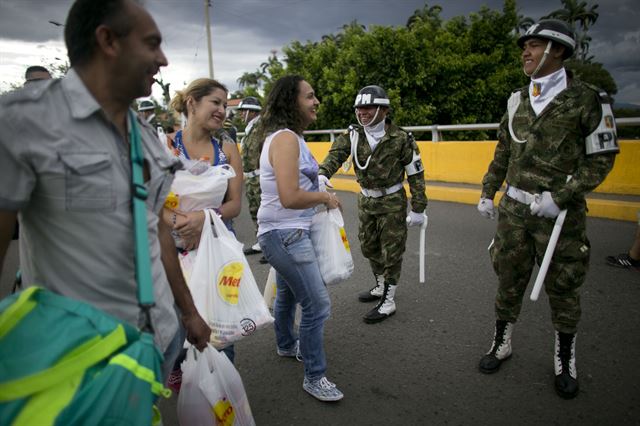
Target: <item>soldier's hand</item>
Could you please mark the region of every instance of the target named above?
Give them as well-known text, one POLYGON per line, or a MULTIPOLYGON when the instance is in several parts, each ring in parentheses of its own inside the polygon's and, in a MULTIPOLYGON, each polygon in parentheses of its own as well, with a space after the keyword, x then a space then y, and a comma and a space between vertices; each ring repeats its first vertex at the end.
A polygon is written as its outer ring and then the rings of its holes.
POLYGON ((409 214, 406 219, 408 226, 419 226, 423 224, 425 219, 425 215, 424 212, 420 213, 412 211, 410 211, 409 214))
POLYGON ((321 175, 318 175, 319 185, 319 190, 322 191, 326 191, 326 188, 333 188, 332 184, 330 182, 329 178, 328 178, 324 175, 319 174, 321 175))
POLYGON ((481 216, 491 219, 495 219, 495 212, 493 200, 485 198, 480 198, 478 203, 477 208, 481 216))
POLYGON ((555 218, 560 214, 560 208, 554 201, 552 197, 550 192, 545 191, 541 194, 537 194, 533 203, 531 203, 530 208, 531 214, 538 216, 538 217, 555 218))

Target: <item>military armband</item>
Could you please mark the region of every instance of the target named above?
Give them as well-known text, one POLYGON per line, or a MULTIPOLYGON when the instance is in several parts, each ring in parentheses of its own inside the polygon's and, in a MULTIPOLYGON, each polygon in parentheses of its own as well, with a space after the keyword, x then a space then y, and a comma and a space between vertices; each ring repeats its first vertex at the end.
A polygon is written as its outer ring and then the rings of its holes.
POLYGON ((405 166, 405 171, 408 177, 420 173, 424 171, 424 167, 422 163, 417 144, 413 135, 410 131, 407 134, 407 140, 411 146, 413 150, 413 156, 411 162, 405 166))
POLYGON ((413 157, 411 162, 405 166, 405 171, 407 176, 411 176, 415 175, 424 171, 423 163, 422 163, 420 155, 415 151, 413 153, 413 157))
POLYGON ((599 123, 596 129, 589 135, 585 139, 585 146, 587 155, 607 153, 615 153, 619 152, 619 147, 617 141, 617 133, 614 118, 610 103, 602 103, 602 115, 599 123))

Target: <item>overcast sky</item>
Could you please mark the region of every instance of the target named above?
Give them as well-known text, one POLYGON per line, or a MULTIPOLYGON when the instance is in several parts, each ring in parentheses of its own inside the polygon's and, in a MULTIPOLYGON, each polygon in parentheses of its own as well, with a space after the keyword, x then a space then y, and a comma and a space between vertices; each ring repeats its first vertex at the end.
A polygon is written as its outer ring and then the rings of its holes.
MULTIPOLYGON (((425 0, 212 0, 211 13, 214 75, 232 91, 238 89, 236 80, 245 72, 253 72, 268 58, 271 50, 277 50, 281 59, 282 47, 294 40, 317 41, 325 34, 338 32, 341 27, 355 19, 363 25, 404 25, 413 12, 425 4, 425 0)), ((64 29, 47 22, 52 21, 64 23, 72 0, 0 0, 0 89, 7 90, 10 83, 22 82, 25 68, 29 65, 50 63, 67 56, 62 34, 64 29)), ((596 24, 589 32, 592 38, 591 51, 612 75, 618 86, 617 102, 640 103, 640 5, 638 0, 608 0, 599 2, 600 15, 596 24)), ((164 82, 170 82, 172 91, 180 88, 193 79, 208 75, 207 48, 203 0, 146 0, 147 6, 162 32, 164 39, 163 46, 170 63, 161 71, 164 82)), ((428 1, 429 5, 442 4, 444 9, 441 15, 445 19, 478 11, 483 4, 493 9, 502 9, 503 0, 447 0, 443 1, 428 1)), ((562 6, 560 0, 519 0, 518 5, 521 14, 536 19, 562 6)), ((160 99, 160 92, 154 85, 154 96, 160 99)))

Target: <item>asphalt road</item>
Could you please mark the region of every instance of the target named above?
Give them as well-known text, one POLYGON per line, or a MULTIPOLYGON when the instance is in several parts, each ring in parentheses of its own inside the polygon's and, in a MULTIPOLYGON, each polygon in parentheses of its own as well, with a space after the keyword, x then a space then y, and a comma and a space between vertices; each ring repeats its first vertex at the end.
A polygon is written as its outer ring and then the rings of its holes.
MULTIPOLYGON (((588 231, 592 246, 591 268, 582 292, 583 317, 577 340, 577 362, 581 391, 577 399, 566 401, 555 395, 553 384, 553 332, 546 295, 542 294, 538 302, 529 302, 527 293, 520 319, 515 328, 512 344, 514 353, 497 374, 485 375, 478 372, 477 361, 489 349, 493 333, 493 300, 497 283, 486 251, 497 222, 479 217, 474 206, 442 202, 430 202, 428 212, 426 285, 418 282, 418 229, 410 229, 403 269, 396 300, 398 310, 395 316, 379 324, 365 325, 361 317, 372 305, 357 302, 356 293, 372 286, 373 280, 367 261, 362 256, 357 238, 356 195, 341 192, 347 231, 357 269, 349 280, 331 287, 332 313, 325 326, 325 346, 328 362, 328 376, 346 395, 342 401, 330 404, 317 401, 302 390, 303 364, 276 355, 272 328, 260 330, 236 344, 236 365, 243 379, 257 425, 513 425, 640 425, 640 289, 640 273, 605 266, 604 256, 628 250, 637 227, 634 223, 588 218, 588 231)), ((246 244, 254 244, 253 228, 247 212, 243 211, 235 225, 239 239, 246 244)), ((12 246, 0 281, 2 294, 6 294, 16 263, 15 247, 12 246)), ((165 426, 177 425, 176 397, 161 403, 165 426)), ((261 290, 266 280, 269 265, 259 265, 257 256, 248 256, 253 273, 261 290)))

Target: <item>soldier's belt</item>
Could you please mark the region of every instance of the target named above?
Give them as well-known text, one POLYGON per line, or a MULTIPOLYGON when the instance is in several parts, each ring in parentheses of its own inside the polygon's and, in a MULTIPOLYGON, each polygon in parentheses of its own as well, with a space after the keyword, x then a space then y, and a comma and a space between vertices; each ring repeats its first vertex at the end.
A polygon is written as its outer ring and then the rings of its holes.
POLYGON ((506 194, 511 198, 521 203, 529 205, 534 202, 534 198, 535 198, 534 194, 525 191, 517 188, 507 184, 507 189, 506 194))
POLYGON ((361 188, 361 192, 364 196, 372 198, 379 198, 386 195, 392 194, 398 191, 403 187, 402 182, 394 185, 387 188, 375 189, 371 189, 361 188))
POLYGON ((245 179, 252 178, 260 175, 260 171, 261 170, 257 169, 250 172, 244 172, 244 174, 243 174, 245 179))

